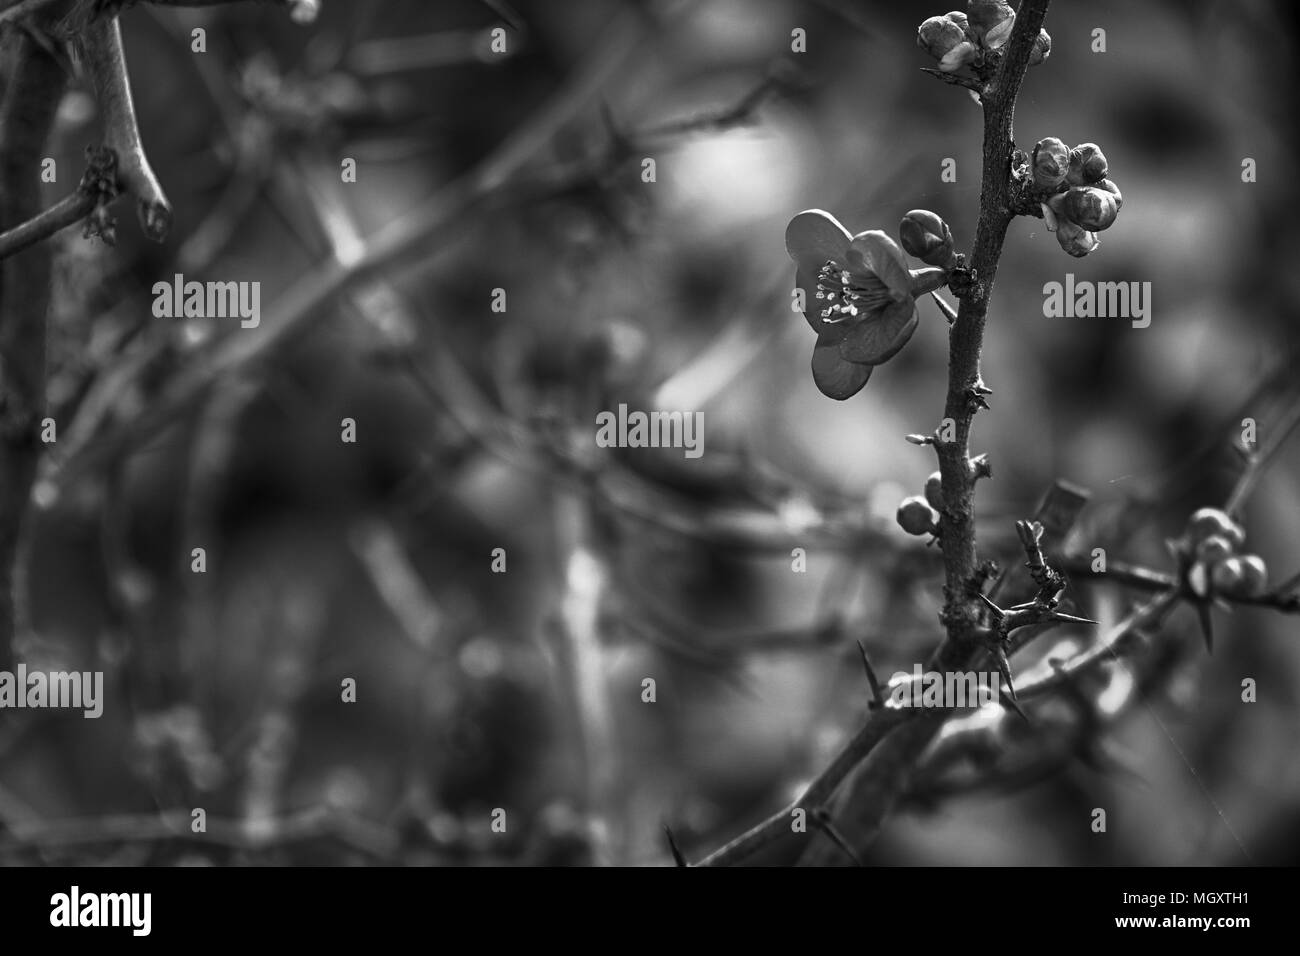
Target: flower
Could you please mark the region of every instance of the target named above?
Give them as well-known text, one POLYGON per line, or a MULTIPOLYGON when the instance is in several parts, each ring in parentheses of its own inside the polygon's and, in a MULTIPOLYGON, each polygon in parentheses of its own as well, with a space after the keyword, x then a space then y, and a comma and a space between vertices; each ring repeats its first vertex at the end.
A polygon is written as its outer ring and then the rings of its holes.
POLYGON ((812 361, 814 381, 826 396, 843 401, 864 387, 874 367, 892 358, 909 341, 918 323, 915 296, 940 287, 946 280, 946 270, 934 268, 909 272, 902 251, 888 235, 878 229, 853 235, 831 215, 821 210, 807 210, 795 216, 786 228, 786 250, 797 265, 796 286, 802 292, 804 317, 817 336, 812 361))

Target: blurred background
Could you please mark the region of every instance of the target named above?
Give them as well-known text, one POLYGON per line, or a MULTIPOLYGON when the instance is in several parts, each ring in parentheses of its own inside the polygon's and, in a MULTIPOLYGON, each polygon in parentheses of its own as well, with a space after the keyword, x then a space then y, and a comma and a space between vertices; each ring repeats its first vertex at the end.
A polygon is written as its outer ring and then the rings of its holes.
MULTIPOLYGON (((177 212, 171 240, 147 244, 123 201, 115 249, 67 231, 59 237, 50 400, 60 431, 37 489, 22 566, 27 622, 14 650, 32 668, 105 671, 105 712, 0 711, 0 862, 158 864, 670 864, 662 823, 694 860, 792 800, 862 722, 867 701, 856 640, 885 675, 922 662, 941 637, 942 571, 938 550, 896 528, 893 511, 937 465, 902 436, 936 427, 946 386, 946 320, 928 300, 913 342, 845 404, 822 397, 808 373, 813 337, 791 306, 785 222, 810 206, 830 210, 852 231, 886 229, 915 206, 939 212, 968 251, 978 210, 981 114, 967 92, 925 76, 915 27, 944 8, 909 2, 706 0, 692 3, 330 0, 309 28, 264 5, 128 10, 122 20, 145 145, 177 212), (595 413, 619 406, 703 411, 705 454, 595 447, 595 413), (152 318, 152 284, 186 279, 262 282, 262 321, 152 318), (207 811, 208 834, 188 832, 194 807, 207 811), (190 52, 193 28, 206 29, 206 53, 190 52)), ((1014 122, 1021 148, 1045 136, 1102 145, 1126 204, 1087 260, 1069 259, 1038 219, 1011 224, 983 352, 993 410, 977 417, 971 446, 994 466, 978 498, 981 553, 1018 569, 1014 529, 1059 477, 1092 492, 1069 548, 1168 571, 1166 544, 1196 507, 1222 504, 1239 473, 1240 419, 1256 417, 1265 445, 1295 406, 1300 276, 1293 267, 1295 12, 1283 2, 1056 2, 1048 13, 1052 57, 1027 75, 1014 122), (1077 279, 1151 282, 1153 322, 1043 317, 1043 284, 1077 279), (1259 181, 1242 183, 1243 159, 1256 160, 1259 181)), ((1217 650, 1207 657, 1191 609, 1176 611, 1135 670, 1104 670, 1071 701, 1034 704, 1028 729, 995 709, 936 743, 866 862, 898 864, 1293 864, 1300 839, 1300 649, 1295 616, 1242 607, 1216 612, 1217 650), (1108 809, 1108 833, 1090 831, 1092 808, 1108 809), (1258 703, 1241 702, 1242 679, 1258 680, 1258 703)), ((1300 440, 1274 456, 1244 511, 1249 545, 1279 582, 1300 570, 1300 440)), ((80 81, 63 103, 52 155, 69 171, 101 134, 94 100, 80 81)), ((1080 611, 1110 624, 1141 594, 1076 583, 1080 611)), ((1014 662, 1084 646, 1087 630, 1059 630, 1014 662)), ((68 175, 43 188, 51 205, 70 190, 68 175)))

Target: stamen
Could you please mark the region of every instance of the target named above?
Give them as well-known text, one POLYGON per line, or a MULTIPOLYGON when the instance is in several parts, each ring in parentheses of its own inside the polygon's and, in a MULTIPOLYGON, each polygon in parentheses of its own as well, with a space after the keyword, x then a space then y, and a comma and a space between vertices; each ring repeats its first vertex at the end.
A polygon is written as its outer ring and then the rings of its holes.
POLYGON ((887 286, 875 275, 861 276, 840 268, 832 261, 827 261, 820 270, 817 279, 818 290, 815 297, 830 304, 821 310, 821 320, 828 324, 835 324, 849 319, 869 315, 895 300, 887 286))

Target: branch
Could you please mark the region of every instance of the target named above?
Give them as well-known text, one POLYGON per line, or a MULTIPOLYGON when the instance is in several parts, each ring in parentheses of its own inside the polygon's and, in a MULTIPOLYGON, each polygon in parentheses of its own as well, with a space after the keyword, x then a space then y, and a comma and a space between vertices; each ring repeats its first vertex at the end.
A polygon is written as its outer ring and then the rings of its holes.
POLYGON ((348 847, 380 860, 391 860, 401 847, 396 833, 381 825, 323 806, 310 808, 270 821, 268 826, 253 829, 236 820, 208 819, 205 832, 193 832, 190 810, 180 809, 144 815, 124 815, 27 823, 11 823, 8 834, 0 836, 0 851, 66 849, 103 844, 179 841, 256 852, 327 838, 334 839, 348 847))
POLYGON ((157 242, 165 241, 172 223, 172 207, 149 163, 142 144, 130 88, 130 83, 119 23, 116 17, 95 19, 87 25, 81 40, 83 55, 94 84, 103 115, 105 143, 117 156, 119 189, 136 197, 139 221, 146 236, 157 242))
MULTIPOLYGON (((46 408, 46 323, 51 291, 52 255, 48 246, 35 245, 0 262, 0 669, 8 669, 16 627, 14 594, 15 564, 40 451, 37 428, 46 408)), ((2 41, 10 69, 0 113, 0 223, 27 222, 38 216, 38 171, 66 81, 61 65, 27 33, 19 30, 2 41)))
POLYGON ((1127 617, 1117 624, 1093 646, 1055 668, 1052 673, 1039 680, 1025 683, 1019 688, 1018 697, 1022 700, 1038 697, 1066 684, 1079 674, 1107 659, 1119 659, 1123 641, 1136 631, 1155 625, 1176 606, 1180 595, 1173 590, 1162 592, 1130 613, 1127 617))
MULTIPOLYGON (((1172 574, 1122 562, 1108 561, 1106 571, 1094 571, 1090 559, 1070 556, 1061 562, 1062 568, 1072 575, 1120 584, 1147 592, 1158 592, 1179 587, 1178 578, 1172 574)), ((1294 578, 1264 594, 1252 597, 1220 593, 1215 593, 1215 599, 1233 604, 1262 607, 1289 614, 1300 613, 1300 595, 1297 591, 1300 578, 1294 578)))
POLYGON ((1300 422, 1300 402, 1294 402, 1287 411, 1277 430, 1277 435, 1266 448, 1255 450, 1245 450, 1246 465, 1228 498, 1224 510, 1236 518, 1241 519, 1241 511, 1267 466, 1300 422))
MULTIPOLYGON (((0 234, 0 260, 7 258, 90 216, 108 204, 117 195, 115 154, 106 148, 97 149, 92 147, 87 150, 88 166, 75 192, 22 224, 0 234)), ((112 243, 112 222, 105 212, 101 218, 87 223, 87 235, 95 234, 112 243)))
POLYGON ((804 808, 811 816, 825 805, 844 778, 896 729, 916 719, 916 724, 939 723, 934 712, 882 708, 875 710, 855 736, 794 804, 770 817, 700 861, 696 866, 729 866, 738 864, 763 848, 792 833, 792 813, 797 808, 804 808))
MULTIPOLYGON (((977 635, 984 613, 978 594, 979 581, 974 518, 974 484, 969 471, 969 431, 981 397, 980 359, 989 302, 1007 229, 1010 223, 1012 127, 1015 105, 1034 41, 1042 26, 1050 0, 1023 0, 997 70, 980 94, 984 112, 983 166, 978 224, 969 265, 969 283, 950 332, 948 392, 943 415, 956 423, 953 442, 934 442, 940 463, 943 496, 947 506, 941 516, 940 531, 945 568, 945 604, 941 615, 948 636, 928 661, 928 669, 943 672, 966 669, 980 650, 977 635)), ((869 845, 906 785, 913 765, 943 723, 942 719, 921 719, 908 728, 859 773, 838 803, 852 819, 840 824, 859 853, 869 845)), ((801 863, 831 862, 827 855, 814 846, 804 853, 801 863)))

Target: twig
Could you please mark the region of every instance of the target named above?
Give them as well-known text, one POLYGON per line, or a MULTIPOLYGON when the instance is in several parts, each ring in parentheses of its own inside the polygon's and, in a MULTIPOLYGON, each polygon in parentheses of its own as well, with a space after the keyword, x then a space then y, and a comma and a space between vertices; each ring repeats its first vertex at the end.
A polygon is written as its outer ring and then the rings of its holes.
POLYGON ((1276 436, 1264 449, 1247 452, 1246 465, 1238 479, 1227 500, 1224 510, 1229 514, 1240 519, 1241 510, 1261 477, 1267 465, 1280 449, 1296 426, 1300 424, 1300 400, 1291 404, 1277 430, 1276 436))
MULTIPOLYGON (((1136 565, 1115 561, 1108 561, 1105 571, 1093 571, 1091 562, 1087 558, 1072 557, 1064 559, 1061 563, 1062 568, 1072 575, 1087 576, 1100 581, 1109 581, 1149 592, 1158 592, 1180 587, 1175 575, 1136 565)), ((1254 596, 1235 595, 1216 591, 1215 598, 1233 604, 1269 608, 1287 614, 1300 613, 1300 594, 1295 593, 1300 580, 1300 574, 1262 595, 1254 596)))
POLYGON ((1095 645, 1059 666, 1050 674, 1041 679, 1023 684, 1019 690, 1018 696, 1023 700, 1041 696, 1065 684, 1080 673, 1109 658, 1118 659, 1120 642, 1138 630, 1149 627, 1161 620, 1178 603, 1179 595, 1176 591, 1164 591, 1133 611, 1124 619, 1115 625, 1095 645))
MULTIPOLYGON (((88 166, 75 192, 22 224, 0 234, 0 259, 4 259, 86 218, 116 197, 116 159, 111 149, 87 149, 88 166)), ((111 243, 112 239, 111 223, 103 221, 86 225, 88 234, 97 234, 111 243)))
POLYGON ((172 207, 149 163, 142 144, 130 87, 130 83, 119 23, 116 16, 92 20, 81 37, 83 55, 94 84, 103 114, 106 145, 116 153, 118 165, 118 183, 121 189, 135 197, 140 224, 146 236, 156 242, 164 242, 172 224, 172 207))

